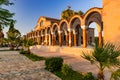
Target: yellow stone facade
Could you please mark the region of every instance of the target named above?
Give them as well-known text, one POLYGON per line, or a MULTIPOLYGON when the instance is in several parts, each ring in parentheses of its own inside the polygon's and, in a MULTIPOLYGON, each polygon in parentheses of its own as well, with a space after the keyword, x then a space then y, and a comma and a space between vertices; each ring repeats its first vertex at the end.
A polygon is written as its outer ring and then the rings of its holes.
POLYGON ((31 38, 38 42, 39 45, 49 45, 56 46, 54 45, 65 46, 71 46, 69 47, 76 46, 81 46, 86 47, 92 43, 94 42, 94 29, 87 27, 93 22, 95 22, 97 26, 99 41, 99 46, 103 46, 102 45, 103 36, 104 38, 104 41, 107 42, 109 41, 117 43, 120 42, 120 7, 120 0, 103 0, 103 8, 97 8, 95 7, 90 9, 83 15, 74 15, 69 21, 67 20, 62 20, 51 18, 46 17, 42 16, 38 19, 37 25, 33 31, 28 33, 27 32, 26 38, 29 39, 31 38), (102 35, 104 32, 104 36, 102 35))
POLYGON ((95 8, 97 7, 93 8, 89 10, 83 15, 74 15, 69 21, 64 19, 61 20, 47 17, 43 16, 41 16, 38 20, 37 24, 35 28, 32 32, 27 33, 26 38, 28 39, 32 39, 38 42, 38 45, 55 46, 71 46, 69 47, 76 46, 87 47, 89 45, 93 45, 94 41, 94 30, 93 28, 89 28, 89 25, 93 22, 94 22, 98 25, 97 30, 98 28, 98 34, 100 34, 99 37, 99 45, 102 46, 102 30, 103 32, 102 19, 101 15, 102 13, 102 9, 100 8, 95 8))
POLYGON ((120 42, 120 0, 103 0, 103 4, 102 15, 103 20, 104 34, 104 40, 107 41, 111 41, 116 43, 120 42))

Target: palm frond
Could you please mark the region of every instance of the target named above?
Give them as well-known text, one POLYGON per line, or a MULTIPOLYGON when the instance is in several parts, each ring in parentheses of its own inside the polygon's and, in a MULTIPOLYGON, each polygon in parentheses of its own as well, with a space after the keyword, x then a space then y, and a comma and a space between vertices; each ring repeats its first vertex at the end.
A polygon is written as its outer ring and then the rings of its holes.
POLYGON ((111 76, 110 80, 120 80, 120 69, 119 69, 115 71, 111 74, 111 76))
POLYGON ((94 61, 91 55, 87 54, 88 53, 83 52, 83 55, 81 57, 89 61, 90 61, 91 65, 92 63, 93 65, 94 61))

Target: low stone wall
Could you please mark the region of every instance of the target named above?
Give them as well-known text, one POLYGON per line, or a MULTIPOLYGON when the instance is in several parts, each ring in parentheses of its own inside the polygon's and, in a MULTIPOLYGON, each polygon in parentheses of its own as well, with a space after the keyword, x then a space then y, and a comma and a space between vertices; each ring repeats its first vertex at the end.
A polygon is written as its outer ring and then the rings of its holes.
POLYGON ((63 47, 55 46, 46 46, 36 45, 38 46, 33 46, 30 48, 37 49, 38 49, 43 52, 51 52, 64 53, 69 55, 78 56, 82 55, 83 51, 87 52, 89 55, 92 50, 92 48, 88 48, 74 47, 69 47, 61 46, 63 47))

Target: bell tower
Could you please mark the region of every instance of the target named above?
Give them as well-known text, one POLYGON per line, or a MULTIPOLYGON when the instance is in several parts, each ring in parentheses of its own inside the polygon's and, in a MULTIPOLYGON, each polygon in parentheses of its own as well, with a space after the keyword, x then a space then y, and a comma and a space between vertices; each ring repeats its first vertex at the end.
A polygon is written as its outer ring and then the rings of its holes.
POLYGON ((119 41, 120 43, 120 0, 103 0, 103 4, 102 2, 103 6, 102 15, 103 22, 103 26, 104 28, 103 27, 104 33, 104 39, 105 41, 118 42, 119 41))

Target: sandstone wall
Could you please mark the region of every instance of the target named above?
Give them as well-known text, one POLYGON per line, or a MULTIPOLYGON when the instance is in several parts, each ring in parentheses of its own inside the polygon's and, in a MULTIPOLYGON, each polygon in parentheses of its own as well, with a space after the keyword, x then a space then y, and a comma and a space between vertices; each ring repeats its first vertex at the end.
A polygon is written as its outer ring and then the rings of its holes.
POLYGON ((120 0, 103 0, 103 7, 102 14, 104 31, 104 40, 107 41, 118 42, 119 41, 120 43, 120 0))

